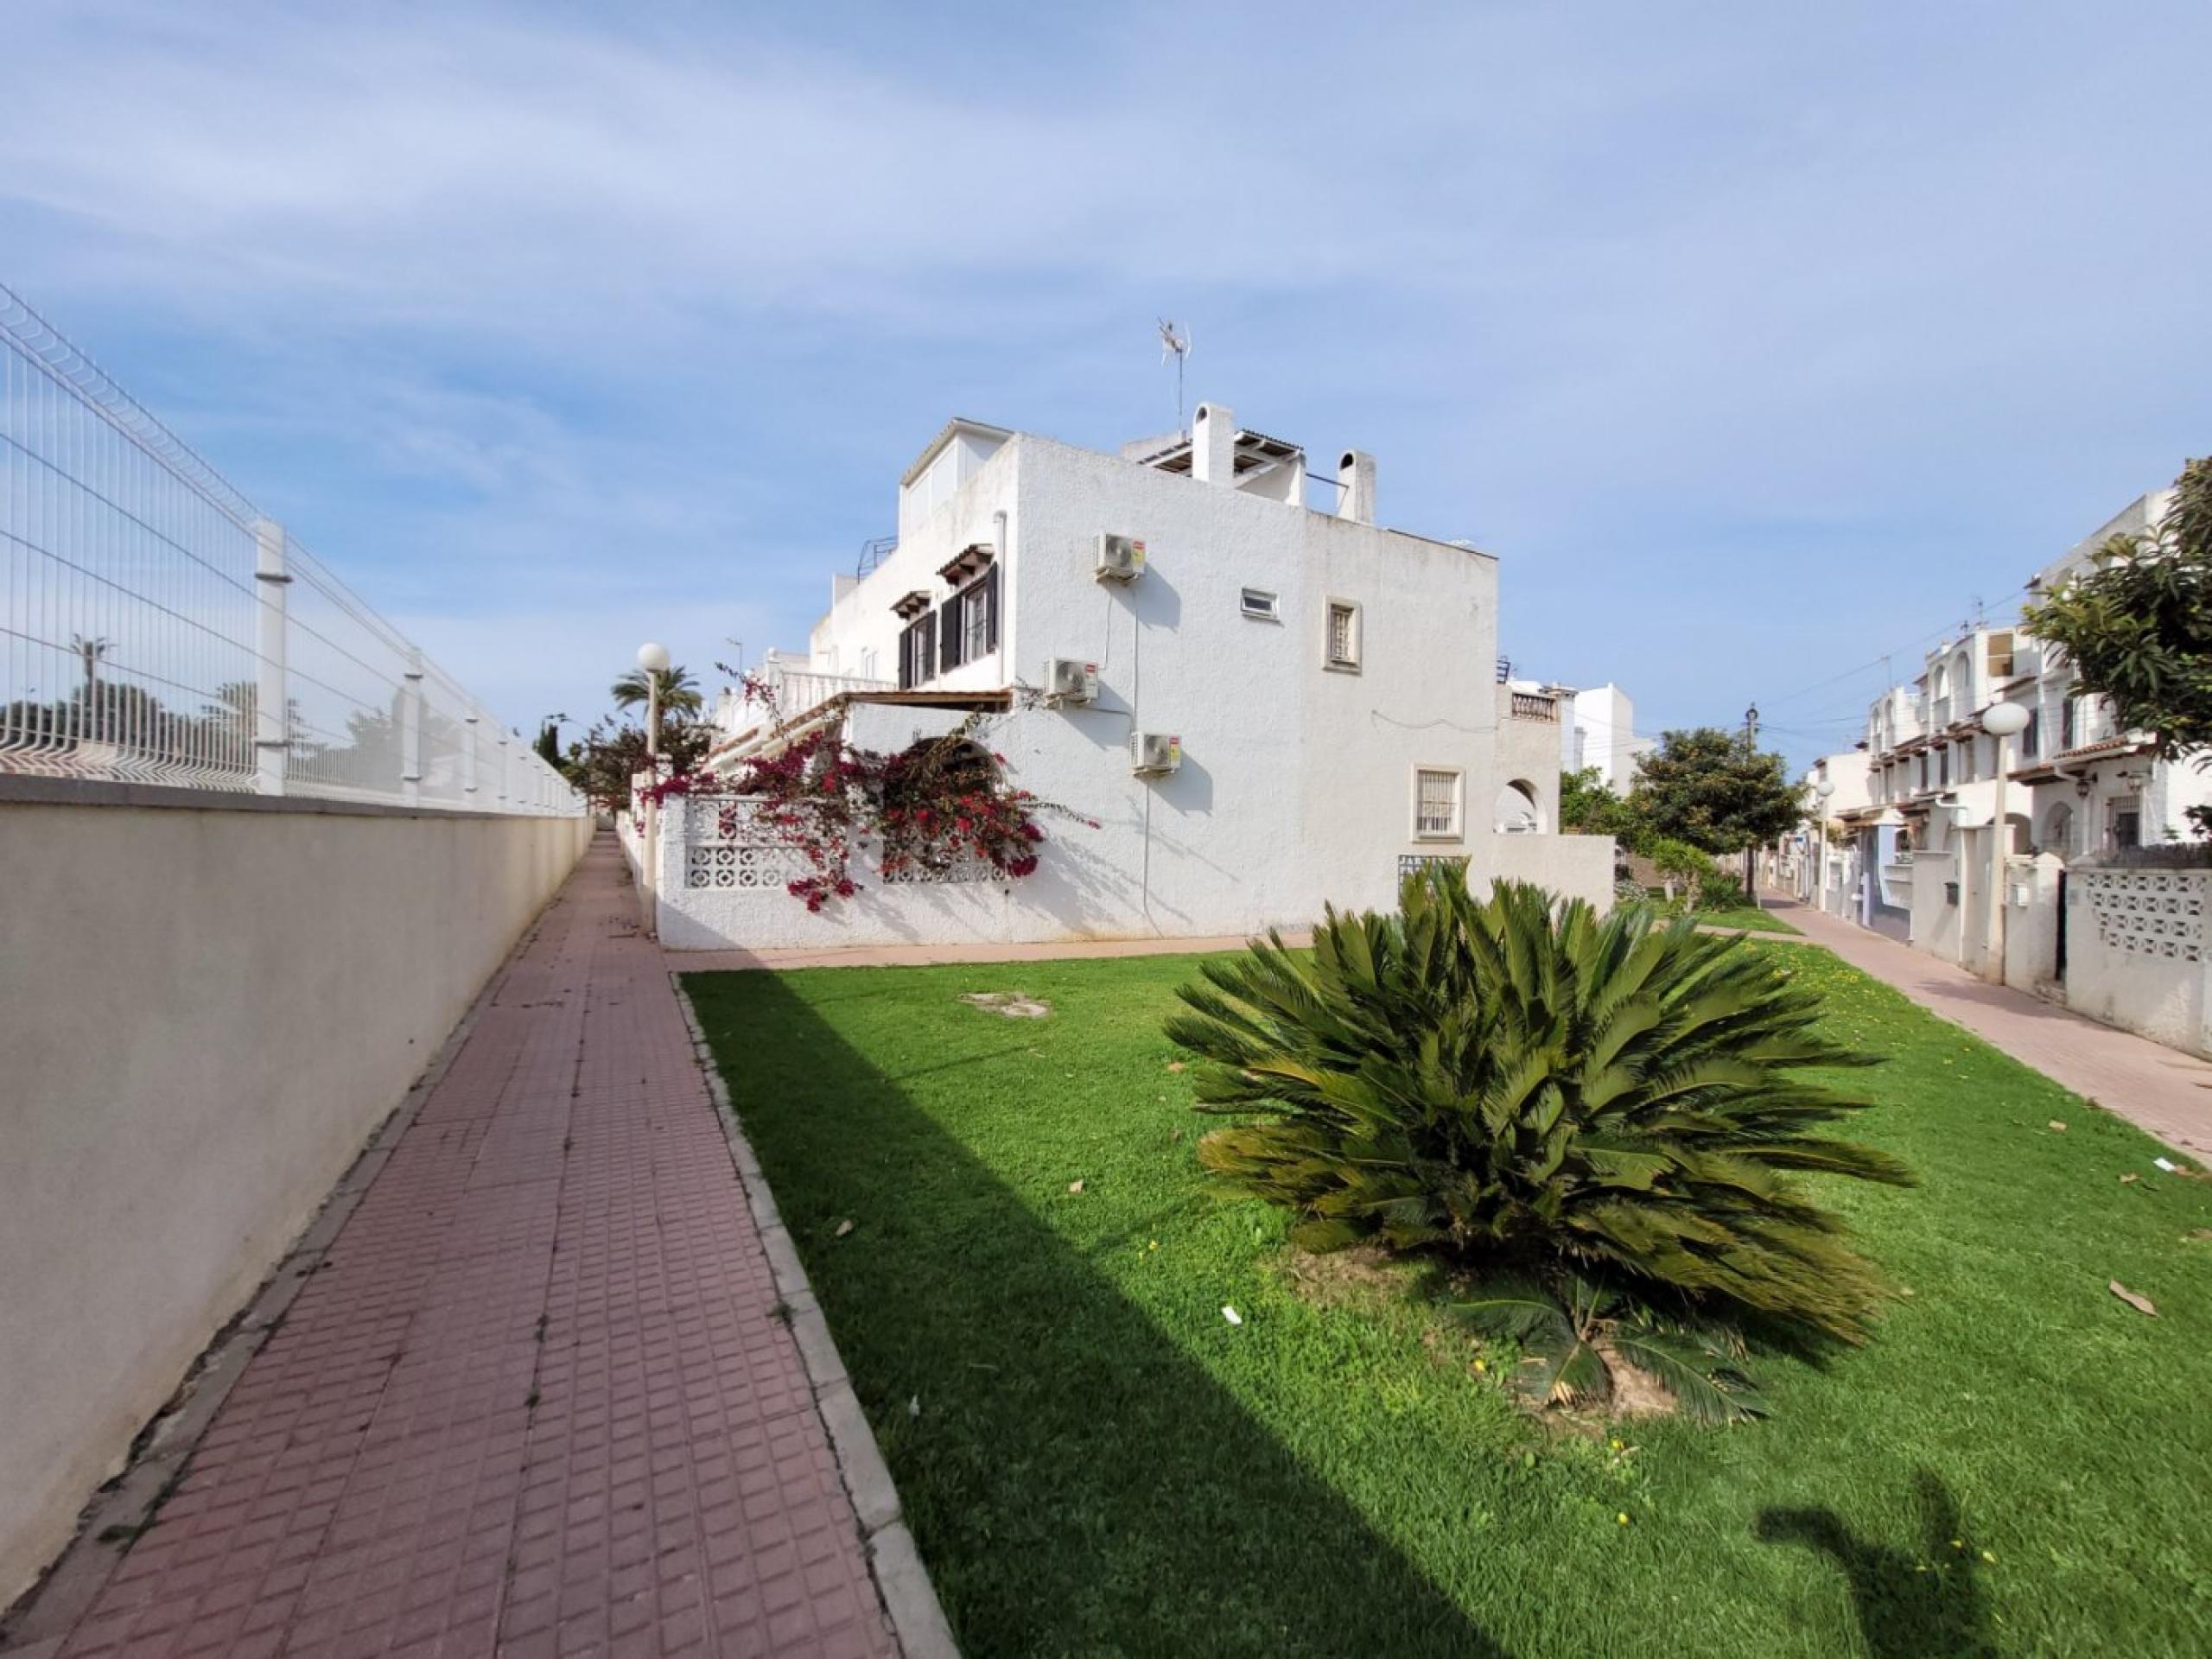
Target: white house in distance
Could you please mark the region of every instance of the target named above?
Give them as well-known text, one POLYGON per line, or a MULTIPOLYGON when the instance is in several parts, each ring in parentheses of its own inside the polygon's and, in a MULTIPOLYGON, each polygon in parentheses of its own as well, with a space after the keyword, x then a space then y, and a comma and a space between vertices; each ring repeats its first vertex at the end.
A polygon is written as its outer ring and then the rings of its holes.
POLYGON ((664 814, 658 925, 670 948, 1234 935, 1313 922, 1324 906, 1389 907, 1403 872, 1430 858, 1465 859, 1474 881, 1516 875, 1605 904, 1611 893, 1611 843, 1602 838, 1497 834, 1492 804, 1510 784, 1556 813, 1557 708, 1547 698, 1521 706, 1497 674, 1497 565, 1491 555, 1376 524, 1375 461, 1351 449, 1318 481, 1330 510, 1308 508, 1306 458, 1300 446, 1238 426, 1227 407, 1200 404, 1191 430, 1105 454, 973 421, 955 419, 931 440, 901 479, 896 546, 873 550, 860 575, 838 576, 805 652, 771 656, 783 724, 725 696, 712 766, 725 776, 817 720, 842 719, 856 746, 892 752, 983 713, 982 747, 1002 756, 1009 779, 1099 825, 1048 819, 1039 868, 1019 881, 984 870, 954 882, 891 882, 856 868, 863 892, 812 915, 784 892, 797 855, 749 826, 747 813, 700 800, 664 814))
MULTIPOLYGON (((2017 627, 1973 626, 1935 646, 1911 686, 1891 688, 1872 703, 1859 754, 1828 757, 1822 766, 1866 768, 1866 799, 1829 810, 1853 836, 1827 894, 1828 909, 1975 971, 2183 1047, 2212 1052, 2212 953, 2203 950, 2202 916, 2212 897, 2212 869, 2183 868, 2176 860, 2192 834, 2188 809, 2212 803, 2212 772, 2156 760, 2145 734, 2118 729, 2104 697, 2081 695, 2063 653, 2017 627), (1990 732, 1989 710, 2017 704, 2021 729, 2005 737, 1990 732)), ((2171 491, 2145 494, 2038 573, 2027 586, 2032 594, 2058 585, 2113 535, 2141 536, 2165 514, 2171 491)))
POLYGON ((1571 772, 1595 767, 1605 786, 1617 795, 1626 795, 1634 783, 1637 763, 1656 747, 1656 740, 1636 734, 1633 701, 1617 684, 1610 683, 1573 691, 1562 732, 1561 769, 1571 772))

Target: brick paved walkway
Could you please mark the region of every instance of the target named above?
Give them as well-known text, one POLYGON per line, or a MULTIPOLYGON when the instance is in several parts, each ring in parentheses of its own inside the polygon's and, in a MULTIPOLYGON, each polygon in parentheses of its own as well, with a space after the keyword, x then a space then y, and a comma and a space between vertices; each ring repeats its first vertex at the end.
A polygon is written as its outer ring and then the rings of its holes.
POLYGON ((178 1490, 60 1647, 62 1656, 262 1656, 885 1655, 895 1653, 855 1518, 791 1332, 772 1313, 777 1291, 658 948, 638 935, 634 899, 612 839, 602 835, 547 913, 315 1273, 209 1426, 178 1490))
POLYGON ((2212 1063, 2087 1019, 2019 991, 1984 982, 1957 966, 1799 903, 1768 897, 1764 902, 1815 943, 2074 1091, 2120 1115, 2170 1144, 2212 1157, 2212 1063))

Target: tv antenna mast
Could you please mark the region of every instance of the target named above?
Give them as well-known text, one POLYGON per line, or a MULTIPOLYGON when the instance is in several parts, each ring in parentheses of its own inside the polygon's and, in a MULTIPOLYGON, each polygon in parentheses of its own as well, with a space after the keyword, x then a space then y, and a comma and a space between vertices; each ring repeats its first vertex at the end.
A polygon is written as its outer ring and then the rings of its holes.
POLYGON ((1179 435, 1186 429, 1185 416, 1185 365, 1192 347, 1192 335, 1186 331, 1179 331, 1173 321, 1163 318, 1157 321, 1162 347, 1162 363, 1166 362, 1172 354, 1177 368, 1176 383, 1178 429, 1179 435))

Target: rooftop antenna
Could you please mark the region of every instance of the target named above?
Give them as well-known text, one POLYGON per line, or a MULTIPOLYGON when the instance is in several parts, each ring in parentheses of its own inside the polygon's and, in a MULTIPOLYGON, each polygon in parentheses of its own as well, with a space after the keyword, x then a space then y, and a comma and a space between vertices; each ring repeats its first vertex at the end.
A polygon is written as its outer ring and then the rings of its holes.
POLYGON ((1173 356, 1176 363, 1177 414, 1179 435, 1187 430, 1185 419, 1185 365, 1192 346, 1192 336, 1185 331, 1179 331, 1173 321, 1163 318, 1157 321, 1162 347, 1162 363, 1173 356))

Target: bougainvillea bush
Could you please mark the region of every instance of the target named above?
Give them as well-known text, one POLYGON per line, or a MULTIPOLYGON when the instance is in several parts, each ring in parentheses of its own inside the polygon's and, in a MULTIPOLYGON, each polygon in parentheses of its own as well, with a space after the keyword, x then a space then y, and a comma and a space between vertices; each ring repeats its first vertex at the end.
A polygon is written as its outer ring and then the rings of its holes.
MULTIPOLYGON (((798 735, 774 753, 746 761, 728 784, 738 795, 753 797, 753 825, 802 855, 810 873, 787 884, 787 890, 815 912, 861 890, 851 871, 856 854, 873 842, 887 880, 920 880, 944 877, 964 867, 984 864, 1008 880, 1033 874, 1045 834, 1039 817, 1077 816, 1003 780, 1004 755, 987 753, 976 740, 985 716, 976 713, 944 734, 893 753, 860 748, 850 742, 840 717, 798 735)), ((766 703, 771 721, 781 724, 772 691, 755 678, 745 682, 747 700, 766 703)), ((740 806, 723 805, 722 833, 732 834, 740 806)))

